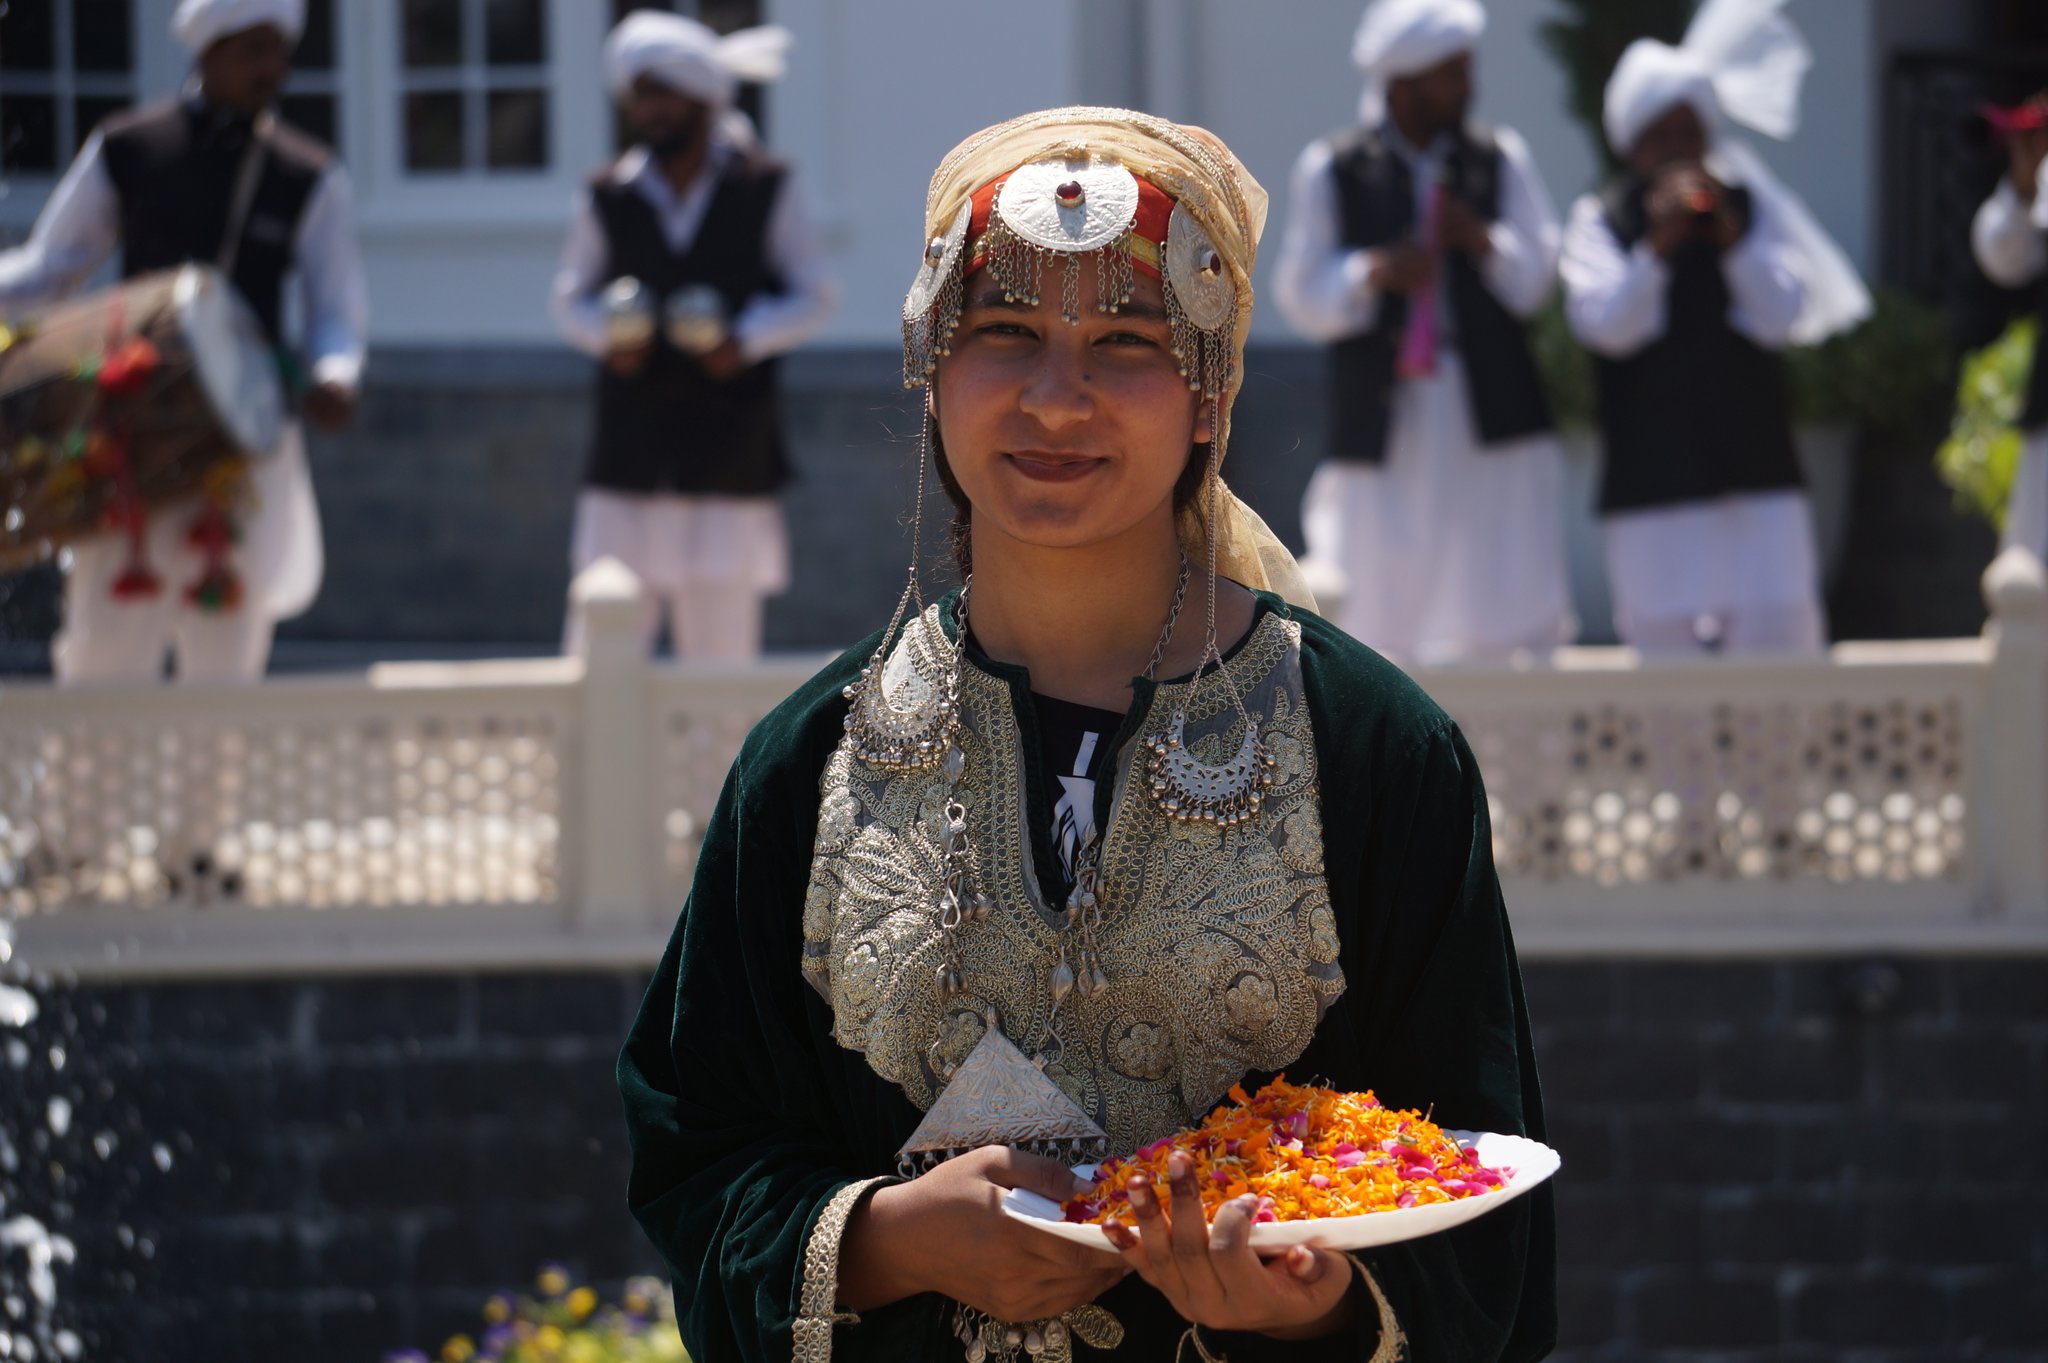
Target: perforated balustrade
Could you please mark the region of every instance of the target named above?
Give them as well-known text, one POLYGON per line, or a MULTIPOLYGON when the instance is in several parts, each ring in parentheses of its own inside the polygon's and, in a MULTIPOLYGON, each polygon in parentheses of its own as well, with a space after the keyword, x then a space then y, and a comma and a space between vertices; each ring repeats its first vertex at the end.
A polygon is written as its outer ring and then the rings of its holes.
POLYGON ((324 718, 252 705, 243 719, 229 706, 209 717, 93 716, 60 723, 0 724, 0 905, 12 914, 34 914, 65 905, 239 904, 266 908, 557 903, 564 734, 559 719, 549 713, 372 713, 324 718))
POLYGON ((1735 701, 1693 706, 1602 702, 1542 707, 1481 706, 1459 714, 1487 782, 1496 859, 1504 875, 1541 882, 1583 881, 1602 886, 1690 881, 1928 882, 1960 880, 1966 871, 1967 725, 1959 697, 1897 697, 1853 701, 1735 701))

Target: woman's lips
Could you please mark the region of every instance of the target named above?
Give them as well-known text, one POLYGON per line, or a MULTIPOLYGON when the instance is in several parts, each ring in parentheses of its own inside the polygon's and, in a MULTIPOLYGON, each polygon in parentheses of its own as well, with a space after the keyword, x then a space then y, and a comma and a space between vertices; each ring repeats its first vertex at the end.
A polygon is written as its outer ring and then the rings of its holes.
POLYGON ((1009 452, 1006 457, 1021 475, 1036 481, 1049 482, 1070 482, 1084 478, 1102 466, 1107 461, 1095 457, 1028 451, 1009 452))

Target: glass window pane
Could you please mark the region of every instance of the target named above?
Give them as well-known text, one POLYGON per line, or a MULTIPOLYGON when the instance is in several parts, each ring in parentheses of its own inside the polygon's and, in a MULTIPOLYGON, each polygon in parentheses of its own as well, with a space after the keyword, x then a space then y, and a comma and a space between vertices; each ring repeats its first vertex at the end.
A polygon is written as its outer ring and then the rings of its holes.
POLYGON ((614 23, 621 21, 631 12, 644 9, 668 9, 672 7, 657 0, 613 0, 613 15, 614 23))
POLYGON ((404 45, 403 60, 407 67, 435 67, 460 65, 462 60, 461 0, 403 0, 404 45))
POLYGON ((0 168, 9 171, 53 171, 58 169, 56 158, 55 100, 48 96, 0 96, 0 168))
POLYGON ((461 92, 416 92, 407 95, 405 102, 405 163, 408 170, 426 172, 460 170, 464 164, 464 102, 461 92))
MULTIPOLYGON (((128 73, 133 62, 133 0, 74 0, 73 37, 74 66, 79 71, 128 73)), ((20 8, 18 1, 11 8, 20 8)))
POLYGON ((317 138, 331 147, 338 147, 336 97, 328 94, 287 93, 279 101, 279 110, 285 121, 317 138))
POLYGON ((761 0, 703 0, 697 8, 697 17, 708 26, 721 33, 729 33, 741 28, 754 26, 763 22, 761 0))
POLYGON ((548 99, 545 90, 493 90, 487 96, 488 122, 487 166, 492 169, 540 169, 548 165, 548 99))
POLYGON ((104 119, 131 107, 133 99, 117 96, 79 96, 74 100, 75 132, 75 145, 71 150, 75 152, 104 119))
POLYGON ((328 71, 334 68, 335 41, 334 34, 335 12, 334 0, 309 0, 304 32, 293 56, 294 69, 313 71, 328 71))
POLYGON ((55 57, 54 9, 51 0, 29 0, 28 4, 12 0, 0 7, 0 69, 27 71, 48 71, 53 68, 55 57))
POLYGON ((494 65, 537 65, 546 62, 545 10, 539 0, 487 0, 485 62, 494 65))

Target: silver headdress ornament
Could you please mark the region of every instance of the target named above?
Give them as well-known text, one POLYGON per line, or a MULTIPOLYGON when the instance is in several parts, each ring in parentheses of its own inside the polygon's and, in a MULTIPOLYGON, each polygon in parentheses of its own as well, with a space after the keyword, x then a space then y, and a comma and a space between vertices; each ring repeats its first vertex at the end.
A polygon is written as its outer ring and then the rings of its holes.
POLYGON ((905 387, 926 386, 958 328, 968 262, 981 259, 1008 299, 1039 305, 1048 272, 1058 271, 1062 318, 1071 325, 1080 322, 1080 280, 1084 262, 1092 258, 1097 276, 1097 312, 1114 314, 1131 301, 1135 284, 1134 261, 1143 261, 1160 274, 1172 329, 1172 350, 1191 389, 1216 402, 1232 389, 1239 290, 1222 255, 1193 213, 1176 201, 1162 247, 1135 231, 1141 193, 1138 177, 1119 162, 1077 154, 1031 162, 1009 173, 997 189, 985 232, 971 244, 973 200, 963 201, 945 232, 930 239, 905 299, 902 316, 905 387))

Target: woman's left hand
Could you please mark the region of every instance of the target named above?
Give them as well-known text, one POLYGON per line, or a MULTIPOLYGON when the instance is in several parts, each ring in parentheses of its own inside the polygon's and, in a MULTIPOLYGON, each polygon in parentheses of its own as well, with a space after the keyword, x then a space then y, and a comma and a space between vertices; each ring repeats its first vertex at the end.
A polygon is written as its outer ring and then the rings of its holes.
POLYGON ((1192 1209, 1171 1217, 1148 1179, 1134 1175, 1127 1187, 1139 1230, 1112 1222, 1104 1229, 1131 1269, 1160 1291, 1186 1320, 1218 1330, 1259 1332, 1285 1339, 1307 1339, 1334 1333, 1346 1323, 1352 1270, 1347 1260, 1328 1250, 1300 1245, 1273 1259, 1264 1261, 1250 1248, 1250 1231, 1258 1200, 1246 1195, 1220 1208, 1211 1227, 1205 1220, 1191 1159, 1177 1151, 1169 1159, 1168 1175, 1174 1208, 1192 1209))

